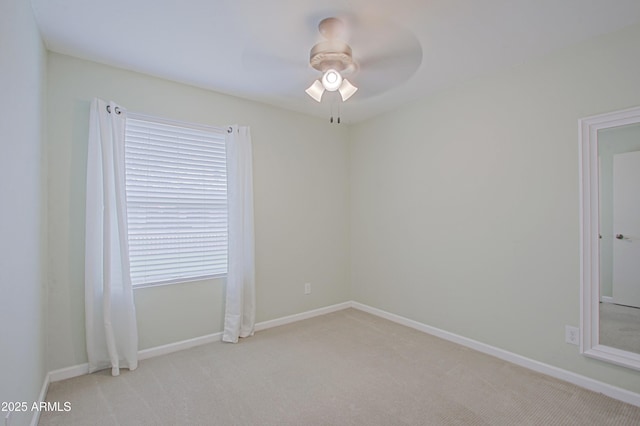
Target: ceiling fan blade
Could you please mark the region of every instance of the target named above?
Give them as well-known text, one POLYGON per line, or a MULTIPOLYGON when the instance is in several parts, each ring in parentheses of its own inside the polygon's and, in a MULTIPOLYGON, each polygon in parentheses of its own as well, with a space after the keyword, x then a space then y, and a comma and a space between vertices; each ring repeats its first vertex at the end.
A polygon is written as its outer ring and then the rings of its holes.
POLYGON ((383 17, 365 16, 354 25, 350 42, 353 49, 354 58, 358 64, 358 69, 352 79, 356 81, 361 90, 359 97, 365 98, 383 93, 401 85, 412 77, 422 64, 423 58, 423 49, 417 37, 408 29, 383 17))
POLYGON ((308 88, 305 91, 308 95, 318 102, 321 102, 321 99, 323 94, 325 90, 322 84, 319 80, 315 80, 313 84, 308 88))
POLYGON ((385 55, 383 54, 370 56, 363 60, 360 65, 360 71, 358 78, 359 85, 364 86, 366 81, 367 86, 378 91, 384 91, 396 86, 410 79, 420 67, 422 64, 422 56, 421 52, 404 51, 385 55))
POLYGON ((300 89, 308 85, 310 80, 317 77, 318 72, 310 67, 304 53, 295 56, 295 52, 272 52, 268 50, 262 51, 258 48, 249 46, 239 53, 242 64, 242 69, 236 71, 248 77, 242 89, 250 93, 257 93, 267 96, 295 96, 300 93, 300 89))
POLYGON ((288 73, 305 72, 310 68, 307 62, 305 56, 296 57, 287 52, 271 52, 266 50, 262 50, 256 47, 250 47, 243 50, 241 59, 244 69, 250 71, 257 69, 268 74, 277 74, 288 73))
POLYGON ((342 83, 338 90, 339 90, 341 96, 343 101, 345 101, 349 99, 358 89, 358 88, 351 84, 347 79, 343 79, 342 83))

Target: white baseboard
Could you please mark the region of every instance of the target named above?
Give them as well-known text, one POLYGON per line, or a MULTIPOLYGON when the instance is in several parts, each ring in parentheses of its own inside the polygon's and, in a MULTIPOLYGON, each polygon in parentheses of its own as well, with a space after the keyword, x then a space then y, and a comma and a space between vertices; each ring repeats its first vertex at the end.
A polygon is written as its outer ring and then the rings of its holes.
MULTIPOLYGON (((198 337, 142 350, 138 351, 138 359, 142 360, 171 353, 214 342, 221 340, 222 332, 212 334, 198 337)), ((89 373, 89 365, 87 363, 77 365, 51 371, 48 375, 49 382, 55 382, 81 376, 89 373)))
MULTIPOLYGON (((221 340, 222 332, 218 332, 211 334, 142 350, 138 351, 138 359, 142 360, 171 353, 214 342, 221 340)), ((258 331, 326 314, 351 307, 351 302, 345 302, 343 303, 329 306, 276 319, 256 323, 255 330, 258 331)), ((47 376, 47 387, 49 382, 55 382, 87 374, 89 373, 89 365, 87 363, 77 365, 51 371, 47 376)))
POLYGON ((603 394, 615 399, 640 407, 640 394, 617 387, 553 366, 501 349, 464 337, 394 314, 356 302, 351 303, 353 308, 372 314, 391 321, 461 345, 532 370, 573 384, 589 390, 603 394))
MULTIPOLYGON (((259 331, 311 318, 349 308, 354 308, 394 322, 461 345, 529 369, 576 385, 589 390, 601 393, 618 400, 640 407, 640 394, 623 389, 556 367, 458 335, 394 314, 358 302, 351 301, 257 323, 254 330, 259 331)), ((140 360, 155 357, 221 340, 222 332, 142 350, 138 354, 140 360)), ((87 363, 48 372, 40 396, 40 402, 44 400, 50 382, 54 382, 88 374, 89 368, 87 363)), ((37 425, 37 419, 35 413, 32 425, 37 425)))
POLYGON ((614 303, 613 298, 614 297, 602 296, 601 297, 601 302, 604 303, 614 303))
MULTIPOLYGON (((50 382, 50 373, 46 373, 43 384, 38 399, 38 403, 45 401, 46 396, 50 382)), ((40 414, 40 410, 34 410, 31 421, 30 426, 37 426, 39 422, 40 414)))
POLYGON ((141 360, 147 359, 158 356, 164 355, 198 346, 207 344, 221 340, 222 332, 219 332, 207 335, 181 341, 142 350, 138 352, 138 359, 141 360))
MULTIPOLYGON (((142 360, 175 352, 210 343, 220 341, 222 337, 223 332, 219 332, 199 337, 182 341, 142 350, 138 352, 138 359, 142 360)), ((343 303, 321 308, 272 320, 261 322, 255 324, 255 331, 259 331, 278 326, 326 314, 351 307, 351 302, 345 302, 343 303)))
POLYGON ((352 307, 352 302, 343 302, 343 303, 332 305, 325 307, 292 315, 258 323, 255 326, 255 331, 259 331, 291 323, 334 312, 352 307))
POLYGON ((48 375, 49 382, 55 382, 60 381, 79 376, 84 375, 89 373, 89 367, 88 363, 86 363, 77 365, 64 368, 51 371, 48 375))

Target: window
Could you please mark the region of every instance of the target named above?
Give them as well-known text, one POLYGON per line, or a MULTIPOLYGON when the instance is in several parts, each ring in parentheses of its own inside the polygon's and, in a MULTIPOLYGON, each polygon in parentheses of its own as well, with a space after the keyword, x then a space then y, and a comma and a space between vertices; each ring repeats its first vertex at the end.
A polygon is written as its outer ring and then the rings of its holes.
POLYGON ((127 201, 128 233, 132 282, 134 286, 187 281, 224 275, 227 271, 227 184, 225 142, 225 131, 218 129, 185 123, 179 123, 128 113, 125 131, 126 197, 127 201))

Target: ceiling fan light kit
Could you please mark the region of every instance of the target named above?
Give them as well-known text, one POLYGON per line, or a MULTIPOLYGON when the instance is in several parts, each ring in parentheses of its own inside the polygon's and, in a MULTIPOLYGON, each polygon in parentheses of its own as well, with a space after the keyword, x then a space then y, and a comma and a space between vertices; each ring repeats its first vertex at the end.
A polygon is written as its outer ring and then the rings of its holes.
POLYGON ((306 89, 306 93, 319 103, 321 101, 324 91, 339 91, 342 101, 346 101, 357 91, 357 87, 350 83, 343 75, 351 73, 357 68, 357 64, 353 60, 351 47, 346 43, 337 39, 343 28, 343 22, 336 18, 325 18, 319 24, 319 31, 327 40, 320 42, 313 46, 310 52, 310 66, 323 73, 322 77, 314 81, 310 87, 306 89))

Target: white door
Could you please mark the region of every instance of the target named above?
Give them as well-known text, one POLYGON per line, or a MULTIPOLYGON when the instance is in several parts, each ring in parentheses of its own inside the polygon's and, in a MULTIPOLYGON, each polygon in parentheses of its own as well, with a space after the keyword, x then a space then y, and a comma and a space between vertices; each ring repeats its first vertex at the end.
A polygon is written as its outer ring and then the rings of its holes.
POLYGON ((629 306, 640 307, 640 151, 613 155, 613 229, 614 233, 613 254, 613 303, 629 306))

